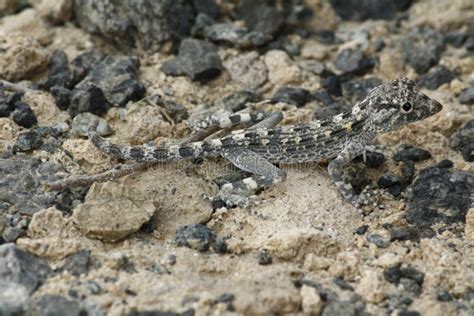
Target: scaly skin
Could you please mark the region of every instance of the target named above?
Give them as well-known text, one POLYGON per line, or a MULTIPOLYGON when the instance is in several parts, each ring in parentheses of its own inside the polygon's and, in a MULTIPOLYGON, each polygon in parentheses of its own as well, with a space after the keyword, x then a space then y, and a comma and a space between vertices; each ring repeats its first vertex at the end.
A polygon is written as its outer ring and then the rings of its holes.
MULTIPOLYGON (((343 167, 356 157, 365 152, 365 148, 377 134, 395 130, 407 124, 422 120, 441 111, 443 105, 421 93, 412 80, 401 78, 381 85, 373 89, 365 99, 355 105, 351 110, 328 119, 305 124, 268 128, 236 130, 219 139, 165 147, 132 147, 113 144, 99 136, 91 129, 88 136, 96 147, 108 155, 117 158, 142 162, 164 162, 213 156, 222 156, 239 168, 253 174, 253 176, 237 182, 224 185, 216 196, 215 201, 222 201, 228 206, 246 206, 248 202, 247 197, 259 189, 270 186, 285 179, 286 175, 284 171, 276 167, 272 163, 299 163, 313 161, 331 160, 328 166, 329 174, 346 201, 358 207, 370 203, 368 197, 355 195, 353 188, 342 176, 343 167)), ((220 127, 227 127, 240 123, 258 119, 260 114, 234 114, 210 119, 210 124, 220 127)))

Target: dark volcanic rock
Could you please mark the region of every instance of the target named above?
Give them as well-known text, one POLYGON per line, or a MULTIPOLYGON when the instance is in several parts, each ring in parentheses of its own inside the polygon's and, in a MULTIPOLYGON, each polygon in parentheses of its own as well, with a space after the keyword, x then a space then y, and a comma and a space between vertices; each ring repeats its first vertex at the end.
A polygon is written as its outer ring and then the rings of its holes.
POLYGON ((331 95, 336 96, 342 96, 342 90, 341 81, 339 76, 331 75, 327 77, 322 79, 321 82, 322 87, 324 87, 331 95))
POLYGON ((378 186, 382 188, 387 190, 388 192, 394 196, 398 196, 401 194, 402 190, 402 180, 400 177, 390 174, 383 174, 378 180, 378 186))
POLYGON ((459 94, 458 99, 460 103, 464 104, 473 105, 474 103, 474 86, 464 90, 459 94))
POLYGON ((336 68, 344 73, 355 74, 359 74, 357 75, 363 74, 374 66, 375 64, 374 60, 370 59, 365 56, 361 50, 346 48, 339 53, 336 57, 334 64, 336 68))
POLYGON ((215 240, 215 236, 213 232, 206 226, 201 224, 193 224, 189 225, 186 225, 178 229, 175 235, 175 241, 178 246, 183 246, 200 251, 207 251, 215 240))
POLYGON ((405 216, 408 223, 420 226, 429 226, 438 222, 449 224, 454 222, 465 221, 465 216, 470 206, 470 196, 474 189, 474 175, 457 170, 443 169, 433 167, 422 170, 416 178, 414 182, 407 190, 405 195, 407 206, 407 210, 405 216))
POLYGON ((149 51, 156 51, 160 49, 165 42, 172 41, 176 43, 181 39, 188 35, 194 22, 196 12, 193 7, 192 1, 178 0, 136 0, 110 1, 102 2, 99 6, 95 0, 77 0, 75 3, 75 9, 76 19, 81 27, 88 32, 101 35, 122 47, 130 49, 139 44, 145 49, 149 51))
POLYGON ((79 55, 71 62, 71 66, 73 75, 73 80, 75 84, 83 80, 89 73, 93 69, 101 63, 107 56, 103 53, 97 50, 94 50, 89 52, 83 53, 79 55))
POLYGON ((272 102, 282 102, 294 105, 298 107, 302 107, 313 98, 311 94, 308 90, 302 88, 290 87, 283 87, 278 90, 272 98, 272 102))
POLYGON ((44 142, 42 136, 40 132, 36 130, 33 130, 25 132, 19 134, 17 138, 13 147, 13 153, 19 152, 23 152, 38 149, 42 146, 44 142))
POLYGON ((220 13, 220 9, 218 5, 216 4, 215 0, 193 0, 194 9, 195 9, 197 13, 202 14, 204 14, 213 19, 217 19, 219 17, 220 13))
POLYGON ((47 294, 40 297, 35 301, 35 308, 38 315, 51 316, 57 316, 66 315, 77 316, 84 315, 83 311, 78 302, 67 299, 64 297, 56 295, 51 295, 47 294))
POLYGON ((223 42, 238 47, 246 48, 248 47, 261 46, 269 42, 272 38, 271 36, 257 31, 252 31, 245 27, 238 26, 230 22, 224 23, 216 23, 206 15, 200 14, 196 17, 196 22, 193 28, 192 32, 194 36, 204 37, 213 42, 223 42))
POLYGON ((414 0, 401 0, 403 1, 394 0, 331 0, 330 3, 337 14, 342 18, 346 20, 355 20, 378 19, 386 19, 386 20, 394 18, 397 12, 408 9, 414 0))
POLYGON ((474 162, 474 119, 469 121, 465 124, 463 128, 453 134, 450 140, 450 144, 455 150, 460 151, 462 155, 464 160, 470 162, 474 162))
POLYGON ((427 88, 431 90, 435 90, 436 89, 443 84, 451 82, 455 78, 455 74, 450 70, 446 67, 442 65, 434 67, 427 73, 422 75, 417 79, 417 83, 419 86, 427 88))
POLYGON ((31 127, 37 123, 37 119, 34 112, 32 110, 28 104, 21 102, 16 102, 15 107, 15 109, 12 114, 12 118, 15 123, 21 126, 26 128, 30 128, 31 127))
POLYGON ((59 109, 64 111, 68 108, 70 104, 71 92, 70 90, 61 86, 53 86, 50 90, 51 95, 52 95, 55 100, 56 105, 59 109))
POLYGON ((354 104, 364 99, 371 90, 379 85, 383 82, 377 78, 368 78, 366 79, 357 79, 346 81, 341 84, 342 89, 342 93, 345 99, 354 104))
POLYGON ((164 63, 162 69, 166 74, 176 76, 185 74, 195 81, 200 81, 205 82, 219 75, 222 70, 222 66, 220 58, 217 52, 217 48, 211 43, 204 41, 193 39, 184 39, 181 43, 178 56, 173 60, 164 63))
POLYGON ((136 57, 124 56, 107 56, 101 63, 91 70, 87 76, 77 85, 73 91, 73 96, 76 90, 86 90, 88 87, 95 86, 102 90, 108 102, 113 105, 120 106, 125 106, 128 101, 135 101, 144 97, 146 90, 144 86, 139 80, 138 75, 139 61, 136 57))
POLYGON ((401 41, 401 52, 406 63, 415 69, 418 74, 426 73, 432 66, 437 65, 441 56, 445 49, 445 46, 443 36, 437 31, 429 27, 422 27, 420 28, 416 28, 409 32, 401 41))
POLYGON ((0 201, 9 204, 13 206, 10 211, 14 214, 18 214, 31 215, 40 210, 54 205, 56 192, 49 192, 44 190, 43 181, 53 181, 58 179, 54 175, 61 170, 58 166, 50 162, 42 163, 40 159, 28 157, 15 156, 11 159, 0 159, 0 201))
POLYGON ((268 251, 265 249, 263 250, 258 252, 257 256, 258 262, 261 265, 268 265, 272 264, 272 258, 268 251))
POLYGON ((394 154, 393 159, 396 161, 404 161, 408 160, 410 161, 417 162, 429 159, 433 156, 428 152, 429 151, 419 148, 413 147, 412 145, 406 144, 401 144, 398 152, 394 154))
POLYGON ((75 117, 77 115, 81 113, 88 112, 95 114, 99 116, 105 114, 109 108, 109 104, 102 90, 95 86, 89 86, 82 89, 74 89, 71 94, 71 100, 70 105, 68 108, 68 112, 71 117, 75 117))
POLYGON ((71 88, 73 83, 73 75, 69 67, 68 60, 67 56, 64 51, 59 50, 55 50, 52 55, 50 61, 49 71, 49 75, 47 79, 39 84, 39 88, 49 90, 54 86, 60 86, 68 88, 71 88))
POLYGON ((51 273, 51 269, 45 260, 16 247, 13 243, 9 243, 0 246, 0 280, 14 282, 23 285, 31 293, 35 291, 47 278, 51 273))
POLYGON ((390 245, 390 241, 385 239, 380 235, 376 234, 372 234, 367 237, 367 241, 368 241, 376 245, 377 247, 382 248, 386 248, 390 245))
POLYGON ((90 259, 91 255, 89 250, 82 250, 67 257, 64 264, 61 268, 61 271, 65 271, 75 276, 78 276, 82 274, 87 274, 89 270, 90 263, 90 259))
POLYGON ((8 117, 13 110, 14 110, 14 104, 11 104, 14 102, 8 102, 10 101, 6 98, 3 84, 0 83, 0 117, 8 117))
POLYGON ((251 30, 260 32, 272 36, 276 34, 283 26, 285 21, 281 12, 277 9, 276 5, 271 5, 272 1, 240 0, 236 10, 237 18, 244 20, 247 27, 251 30))
POLYGON ((385 160, 385 157, 383 153, 381 153, 373 151, 367 151, 366 154, 366 160, 364 163, 367 167, 372 168, 377 168, 381 166, 385 160))

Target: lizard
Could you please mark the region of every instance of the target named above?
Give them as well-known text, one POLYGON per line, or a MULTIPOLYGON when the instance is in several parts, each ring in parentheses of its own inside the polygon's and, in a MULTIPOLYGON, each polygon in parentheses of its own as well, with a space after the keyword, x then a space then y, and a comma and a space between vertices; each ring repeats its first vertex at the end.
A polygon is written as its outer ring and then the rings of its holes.
MULTIPOLYGON (((359 208, 372 202, 366 194, 356 195, 352 186, 343 176, 343 168, 361 154, 365 155, 366 148, 378 134, 396 130, 407 124, 425 119, 441 111, 443 105, 421 92, 413 80, 400 78, 382 84, 371 90, 363 100, 355 104, 351 109, 329 118, 300 124, 235 130, 220 138, 193 142, 186 144, 153 147, 120 145, 110 142, 97 134, 93 128, 88 129, 89 140, 102 152, 114 158, 144 162, 167 162, 215 156, 220 156, 228 160, 236 167, 252 175, 236 182, 223 184, 213 200, 213 205, 220 207, 249 206, 249 197, 259 190, 269 187, 286 179, 286 172, 275 165, 279 163, 296 163, 329 161, 327 169, 332 181, 341 193, 345 201, 359 208)), ((259 114, 244 113, 219 118, 214 124, 225 127, 259 118, 259 114)))

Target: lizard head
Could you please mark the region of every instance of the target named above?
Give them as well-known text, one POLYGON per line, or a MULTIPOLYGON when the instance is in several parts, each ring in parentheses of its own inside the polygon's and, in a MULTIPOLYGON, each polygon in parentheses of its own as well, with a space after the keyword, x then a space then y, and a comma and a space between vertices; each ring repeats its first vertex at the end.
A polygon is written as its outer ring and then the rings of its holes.
POLYGON ((405 78, 401 78, 383 84, 375 88, 370 92, 365 100, 367 109, 371 114, 373 125, 378 132, 386 132, 395 130, 404 125, 414 122, 422 120, 439 112, 442 110, 442 105, 421 92, 420 90, 412 80, 405 78))

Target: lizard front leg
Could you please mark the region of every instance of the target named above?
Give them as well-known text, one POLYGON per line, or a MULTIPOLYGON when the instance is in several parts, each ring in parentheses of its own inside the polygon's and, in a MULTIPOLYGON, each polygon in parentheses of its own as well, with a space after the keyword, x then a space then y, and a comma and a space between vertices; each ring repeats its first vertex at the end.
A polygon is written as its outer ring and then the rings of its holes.
POLYGON ((374 196, 371 196, 365 192, 361 193, 360 195, 356 195, 354 189, 347 179, 344 179, 343 172, 344 174, 344 167, 348 164, 355 158, 361 154, 365 153, 367 141, 374 137, 372 133, 366 134, 356 140, 352 140, 348 142, 338 156, 329 163, 328 170, 330 177, 341 193, 345 200, 347 202, 358 208, 365 205, 376 204, 374 200, 374 196))
POLYGON ((249 205, 248 197, 260 190, 271 186, 286 179, 286 173, 256 153, 246 149, 234 149, 223 152, 222 156, 228 160, 234 165, 240 169, 254 174, 252 176, 232 183, 228 183, 223 185, 213 201, 214 208, 221 207, 223 202, 227 207, 238 206, 245 207, 249 205))

